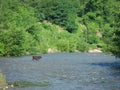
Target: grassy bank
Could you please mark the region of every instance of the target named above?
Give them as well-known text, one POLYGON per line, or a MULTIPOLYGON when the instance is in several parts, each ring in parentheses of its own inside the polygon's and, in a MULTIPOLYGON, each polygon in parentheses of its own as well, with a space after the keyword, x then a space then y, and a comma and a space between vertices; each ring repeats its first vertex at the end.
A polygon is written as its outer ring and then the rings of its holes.
POLYGON ((0 71, 0 90, 6 90, 6 84, 7 86, 5 78, 1 70, 0 71))

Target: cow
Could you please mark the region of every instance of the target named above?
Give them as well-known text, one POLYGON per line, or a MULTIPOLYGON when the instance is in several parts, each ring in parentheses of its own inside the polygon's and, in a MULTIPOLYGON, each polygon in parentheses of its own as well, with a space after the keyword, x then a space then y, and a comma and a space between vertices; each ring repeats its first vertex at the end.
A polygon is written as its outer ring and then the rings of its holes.
POLYGON ((33 62, 35 59, 37 61, 43 57, 40 56, 33 56, 32 58, 33 62))

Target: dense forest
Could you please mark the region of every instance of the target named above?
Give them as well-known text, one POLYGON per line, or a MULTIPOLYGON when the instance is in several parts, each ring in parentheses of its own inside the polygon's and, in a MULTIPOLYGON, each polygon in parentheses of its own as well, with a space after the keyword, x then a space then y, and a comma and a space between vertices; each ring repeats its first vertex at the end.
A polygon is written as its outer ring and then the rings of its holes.
POLYGON ((34 54, 47 53, 51 49, 52 51, 61 52, 76 52, 74 51, 86 52, 90 49, 101 48, 103 52, 107 52, 112 53, 117 56, 120 56, 120 0, 0 0, 0 56, 14 56, 29 55, 34 54))

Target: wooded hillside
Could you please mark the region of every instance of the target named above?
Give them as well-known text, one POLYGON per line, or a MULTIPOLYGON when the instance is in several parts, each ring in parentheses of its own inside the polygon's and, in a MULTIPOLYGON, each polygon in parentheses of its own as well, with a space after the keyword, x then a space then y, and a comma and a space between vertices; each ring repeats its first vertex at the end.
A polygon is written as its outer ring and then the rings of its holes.
POLYGON ((90 49, 101 48, 103 52, 111 52, 116 55, 120 57, 120 1, 118 0, 0 0, 0 56, 17 56, 35 54, 44 53, 48 53, 48 50, 52 50, 57 52, 64 52, 87 51, 90 49))

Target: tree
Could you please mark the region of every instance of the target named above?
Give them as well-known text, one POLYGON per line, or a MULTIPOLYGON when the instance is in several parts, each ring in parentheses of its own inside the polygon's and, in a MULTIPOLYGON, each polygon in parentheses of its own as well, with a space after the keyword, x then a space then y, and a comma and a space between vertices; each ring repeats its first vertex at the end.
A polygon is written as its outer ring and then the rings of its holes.
POLYGON ((23 5, 19 2, 17 1, 19 0, 14 0, 10 1, 12 0, 8 0, 6 1, 2 0, 1 3, 1 9, 0 9, 2 13, 0 15, 0 28, 3 29, 7 30, 8 29, 20 28, 25 30, 32 26, 36 21, 36 18, 34 16, 34 9, 31 7, 26 6, 28 5, 23 5))
POLYGON ((34 16, 34 10, 33 8, 26 5, 22 5, 22 3, 21 3, 17 0, 5 0, 7 1, 1 0, 0 7, 1 5, 0 10, 0 12, 3 12, 1 13, 0 14, 0 47, 1 45, 0 50, 0 54, 1 56, 4 55, 18 56, 23 55, 27 52, 30 47, 30 46, 32 42, 31 39, 32 41, 32 36, 30 36, 30 35, 26 30, 32 26, 36 22, 36 18, 34 16))
POLYGON ((120 2, 118 1, 117 1, 114 6, 114 24, 113 22, 114 30, 114 36, 112 42, 113 40, 112 49, 113 54, 120 57, 120 7, 119 6, 120 2))
POLYGON ((77 30, 76 18, 78 9, 79 9, 79 0, 74 0, 76 1, 70 0, 41 0, 37 3, 32 4, 32 5, 36 10, 36 16, 40 22, 41 21, 46 20, 50 22, 61 26, 68 30, 70 32, 74 32, 74 30, 77 30))

